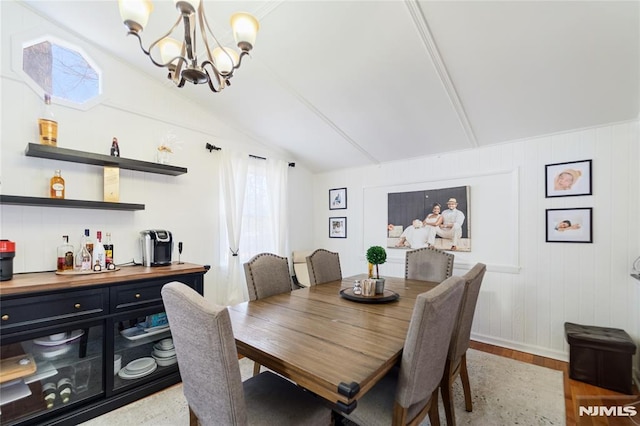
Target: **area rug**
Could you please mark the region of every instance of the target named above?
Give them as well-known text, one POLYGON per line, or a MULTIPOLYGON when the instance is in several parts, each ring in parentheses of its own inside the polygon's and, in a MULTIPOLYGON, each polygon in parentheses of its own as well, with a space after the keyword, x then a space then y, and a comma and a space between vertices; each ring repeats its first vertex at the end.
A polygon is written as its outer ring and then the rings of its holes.
MULTIPOLYGON (((459 425, 565 425, 563 380, 561 372, 470 349, 467 354, 467 360, 473 397, 473 413, 465 412, 462 388, 458 380, 454 386, 456 420, 459 425)), ((140 426, 171 426, 188 425, 188 409, 182 391, 182 385, 176 385, 167 389, 82 424, 86 426, 109 426, 125 424, 140 426)), ((243 358, 240 362, 242 378, 246 379, 252 375, 253 362, 243 358)), ((440 408, 441 423, 446 425, 442 404, 440 408)), ((428 419, 421 424, 429 425, 428 419)))

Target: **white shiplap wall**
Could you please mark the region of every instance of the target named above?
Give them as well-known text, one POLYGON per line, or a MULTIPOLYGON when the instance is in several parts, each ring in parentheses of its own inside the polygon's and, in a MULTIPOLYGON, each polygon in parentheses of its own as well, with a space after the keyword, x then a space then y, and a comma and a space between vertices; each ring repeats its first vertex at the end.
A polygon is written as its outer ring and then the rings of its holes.
MULTIPOLYGON (((175 240, 184 242, 183 261, 212 265, 213 269, 205 275, 205 296, 215 301, 215 290, 219 285, 215 276, 219 252, 218 242, 220 197, 217 190, 217 153, 205 151, 205 143, 264 156, 277 156, 252 142, 186 98, 182 89, 160 83, 114 58, 14 1, 1 1, 0 6, 1 25, 0 98, 0 174, 2 194, 41 197, 48 197, 48 182, 55 169, 61 169, 67 185, 66 198, 102 201, 103 176, 101 167, 24 156, 27 142, 37 142, 37 118, 41 109, 41 96, 29 87, 16 70, 20 70, 11 48, 19 39, 50 34, 77 45, 88 54, 102 71, 104 99, 86 112, 54 104, 56 116, 60 124, 58 147, 108 154, 113 135, 118 137, 123 157, 152 162, 162 137, 171 130, 183 143, 173 155, 172 163, 189 169, 187 174, 175 177, 125 170, 120 171, 120 201, 145 204, 146 210, 132 212, 2 205, 0 209, 0 238, 16 241, 15 273, 55 270, 56 248, 61 242, 61 235, 68 235, 76 248, 83 230, 89 227, 94 238, 96 231, 111 232, 114 238, 116 263, 141 260, 137 239, 141 230, 159 228, 171 230, 175 240)), ((299 165, 290 171, 291 180, 290 201, 296 217, 307 217, 310 210, 306 188, 300 186, 311 179, 311 174, 299 165)), ((296 233, 295 244, 307 245, 311 238, 308 233, 296 233)), ((161 72, 150 64, 149 72, 161 72)))
MULTIPOLYGON (((513 269, 490 263, 478 303, 473 330, 474 339, 561 359, 567 359, 568 347, 565 341, 563 325, 565 321, 623 328, 640 344, 640 282, 629 276, 631 264, 640 253, 640 172, 638 166, 640 157, 639 122, 635 121, 522 141, 518 141, 467 151, 318 175, 314 180, 315 246, 340 252, 344 276, 366 271, 365 249, 372 234, 384 237, 384 231, 364 228, 365 208, 386 210, 387 206, 367 204, 367 188, 444 181, 468 181, 471 186, 471 211, 473 227, 499 227, 505 218, 515 214, 518 226, 514 233, 519 268, 513 269), (545 243, 545 208, 593 207, 594 244, 545 243), (593 196, 545 198, 545 164, 580 160, 593 159, 593 196), (473 177, 513 169, 517 174, 515 192, 517 212, 512 212, 513 203, 487 205, 485 200, 473 196, 473 177), (327 238, 327 224, 329 216, 348 216, 348 239, 327 238), (348 190, 348 210, 328 211, 327 190, 346 186, 348 190), (493 209, 494 215, 483 223, 473 220, 473 211, 493 209)), ((393 276, 403 276, 404 253, 392 249, 381 273, 393 276)), ((481 252, 456 253, 457 274, 463 274, 470 265, 483 260, 481 252)), ((492 245, 490 238, 485 241, 472 240, 472 244, 498 251, 510 248, 492 245)))

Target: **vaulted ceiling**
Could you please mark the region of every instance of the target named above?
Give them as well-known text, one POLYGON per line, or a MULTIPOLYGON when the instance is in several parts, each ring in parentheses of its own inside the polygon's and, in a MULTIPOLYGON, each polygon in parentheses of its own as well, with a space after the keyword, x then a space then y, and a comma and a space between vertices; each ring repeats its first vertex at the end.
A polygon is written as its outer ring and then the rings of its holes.
MULTIPOLYGON (((283 152, 315 173, 479 147, 638 118, 640 105, 640 3, 636 1, 458 1, 380 0, 334 1, 277 0, 248 2, 203 0, 211 26, 220 38, 231 41, 228 18, 234 11, 249 11, 259 19, 261 26, 255 48, 232 80, 233 85, 218 95, 212 93, 204 86, 183 88, 193 100, 251 139, 283 152)), ((171 85, 164 70, 154 67, 142 53, 133 37, 126 37, 116 1, 28 1, 24 3, 118 56, 140 70, 171 85)), ((178 16, 172 1, 155 1, 150 21, 142 36, 148 44, 167 30, 178 16)))

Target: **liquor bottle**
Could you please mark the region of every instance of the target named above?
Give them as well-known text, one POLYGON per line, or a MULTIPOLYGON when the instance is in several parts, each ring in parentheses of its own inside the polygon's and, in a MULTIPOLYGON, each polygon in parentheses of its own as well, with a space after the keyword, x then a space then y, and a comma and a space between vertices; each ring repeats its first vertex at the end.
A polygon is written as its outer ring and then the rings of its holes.
POLYGON ((58 381, 57 386, 57 390, 60 397, 63 403, 68 403, 73 392, 73 388, 72 383, 70 378, 63 378, 58 381))
POLYGON ((103 245, 105 252, 105 263, 108 268, 109 263, 110 264, 114 264, 113 251, 113 244, 111 240, 111 233, 107 231, 106 235, 106 239, 103 245))
POLYGON ((111 147, 110 154, 111 156, 120 157, 120 152, 118 142, 116 137, 114 137, 112 141, 112 145, 111 147))
POLYGON ((50 180, 50 198, 63 199, 65 198, 65 180, 61 176, 61 172, 59 169, 55 171, 54 176, 50 180))
POLYGON ((47 409, 53 408, 56 397, 56 392, 57 388, 55 383, 51 382, 47 382, 49 383, 44 384, 42 388, 43 399, 44 399, 47 409))
POLYGON ((57 146, 57 132, 58 124, 53 113, 50 95, 45 93, 44 98, 44 103, 45 103, 42 115, 38 120, 39 133, 40 137, 40 143, 44 145, 57 146))
POLYGON ((79 250, 76 254, 75 261, 75 265, 76 269, 83 271, 88 271, 92 270, 92 258, 90 253, 87 247, 87 230, 85 230, 85 235, 83 235, 81 241, 79 250))
POLYGON ((97 263, 100 267, 100 269, 106 269, 106 252, 103 245, 101 241, 102 239, 102 232, 97 230, 97 234, 96 243, 93 251, 93 255, 94 271, 97 263))
POLYGON ((68 236, 64 235, 63 237, 63 242, 57 249, 57 271, 73 270, 74 266, 74 250, 72 245, 68 243, 68 236))
POLYGON ((87 248, 87 249, 93 258, 94 243, 90 236, 90 231, 89 229, 85 229, 85 240, 86 238, 85 244, 87 248))

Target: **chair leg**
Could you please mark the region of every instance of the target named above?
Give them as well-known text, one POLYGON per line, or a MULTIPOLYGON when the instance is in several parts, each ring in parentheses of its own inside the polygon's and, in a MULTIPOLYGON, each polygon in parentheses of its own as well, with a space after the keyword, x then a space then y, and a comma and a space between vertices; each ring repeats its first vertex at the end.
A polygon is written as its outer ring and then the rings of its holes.
POLYGON ((455 426, 455 412, 452 393, 452 385, 456 376, 455 371, 452 371, 452 362, 447 358, 445 365, 443 376, 440 383, 439 389, 442 395, 446 421, 448 426, 455 426))
POLYGON ((254 362, 253 375, 253 376, 257 376, 260 372, 261 365, 257 362, 254 362))
POLYGON ((192 426, 198 426, 198 421, 197 417, 189 405, 189 425, 192 426))
POLYGON ((429 410, 429 417, 431 426, 440 426, 439 410, 438 405, 438 388, 436 388, 432 395, 431 400, 431 406, 429 410))
POLYGON ((461 357, 461 362, 460 375, 463 387, 464 394, 465 400, 465 408, 467 412, 472 412, 472 400, 470 386, 469 378, 466 361, 466 353, 461 357))
POLYGON ((446 421, 448 426, 455 426, 455 410, 453 402, 452 391, 452 384, 447 374, 443 379, 440 385, 440 389, 442 396, 443 400, 443 404, 445 412, 446 421))

